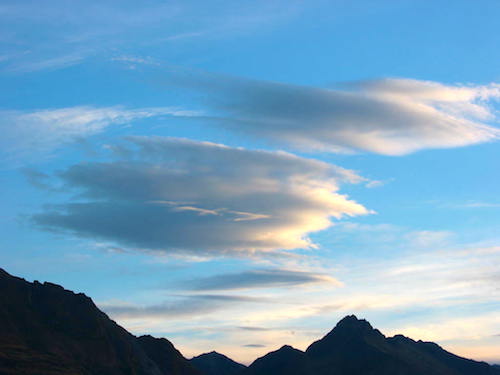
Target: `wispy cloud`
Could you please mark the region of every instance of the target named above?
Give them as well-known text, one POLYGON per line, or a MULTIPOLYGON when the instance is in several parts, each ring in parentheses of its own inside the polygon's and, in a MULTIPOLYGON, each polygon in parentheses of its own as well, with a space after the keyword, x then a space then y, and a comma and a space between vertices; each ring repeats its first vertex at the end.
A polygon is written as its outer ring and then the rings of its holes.
POLYGON ((81 236, 105 240, 132 248, 165 253, 189 253, 203 255, 219 253, 249 255, 256 251, 269 251, 281 249, 309 248, 316 246, 307 237, 309 233, 328 228, 333 218, 369 214, 368 209, 337 192, 341 184, 365 181, 354 172, 316 160, 303 158, 287 153, 234 148, 218 144, 163 137, 129 137, 129 145, 113 146, 118 159, 111 161, 76 164, 58 175, 67 188, 81 192, 82 200, 52 207, 32 218, 39 227, 51 230, 63 230, 81 236))
POLYGON ((38 56, 29 60, 30 54, 23 54, 24 61, 19 61, 14 64, 8 66, 6 70, 9 72, 22 73, 30 73, 43 70, 55 70, 68 67, 79 64, 86 58, 92 54, 91 52, 85 51, 72 52, 74 53, 60 55, 49 57, 38 56))
POLYGON ((484 86, 446 85, 436 82, 407 79, 384 79, 346 84, 333 89, 302 86, 266 81, 260 81, 202 73, 189 75, 179 74, 171 78, 173 83, 192 89, 209 93, 207 102, 212 114, 211 119, 227 129, 307 151, 346 152, 365 151, 387 155, 402 155, 424 149, 457 147, 498 140, 500 136, 500 130, 490 124, 498 122, 496 111, 489 106, 500 98, 500 86, 494 83, 484 86))
POLYGON ((500 203, 489 202, 479 201, 468 201, 466 202, 453 204, 449 204, 442 206, 448 208, 469 209, 493 208, 500 208, 500 203))
POLYGON ((175 108, 163 107, 132 109, 117 106, 113 107, 76 106, 63 108, 26 111, 0 111, 0 129, 2 136, 0 143, 1 148, 0 155, 1 159, 14 162, 18 161, 38 159, 70 142, 97 134, 102 132, 110 126, 127 124, 134 121, 147 118, 161 116, 192 116, 193 112, 180 110, 175 108))
POLYGON ((90 57, 100 57, 106 60, 122 51, 129 51, 169 43, 193 42, 199 39, 206 40, 226 38, 236 35, 242 35, 250 31, 259 31, 266 27, 272 27, 296 15, 300 2, 266 1, 256 1, 251 4, 217 2, 211 5, 209 12, 196 1, 179 1, 159 2, 155 1, 140 5, 130 1, 72 1, 70 6, 63 0, 54 0, 48 3, 41 10, 38 2, 29 0, 21 2, 13 0, 4 0, 0 12, 0 30, 5 40, 4 49, 11 58, 6 62, 4 71, 24 73, 63 68, 81 63, 90 57))

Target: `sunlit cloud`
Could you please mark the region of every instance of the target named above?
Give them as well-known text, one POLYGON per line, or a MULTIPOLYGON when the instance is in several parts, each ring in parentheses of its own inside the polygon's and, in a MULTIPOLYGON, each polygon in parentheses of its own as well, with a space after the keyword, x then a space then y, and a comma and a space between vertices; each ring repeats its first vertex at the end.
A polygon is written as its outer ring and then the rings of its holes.
POLYGON ((282 249, 311 248, 316 247, 307 234, 328 228, 334 219, 369 214, 369 210, 338 192, 341 184, 363 182, 363 178, 351 171, 320 161, 303 158, 287 153, 234 148, 218 144, 181 139, 157 137, 130 137, 127 145, 109 147, 116 155, 116 160, 73 165, 58 175, 62 183, 80 194, 82 198, 66 204, 48 207, 46 211, 32 216, 33 223, 44 229, 70 232, 79 236, 105 240, 138 250, 172 253, 187 253, 205 255, 220 253, 236 255, 240 252, 247 255, 260 251, 274 251, 282 249))

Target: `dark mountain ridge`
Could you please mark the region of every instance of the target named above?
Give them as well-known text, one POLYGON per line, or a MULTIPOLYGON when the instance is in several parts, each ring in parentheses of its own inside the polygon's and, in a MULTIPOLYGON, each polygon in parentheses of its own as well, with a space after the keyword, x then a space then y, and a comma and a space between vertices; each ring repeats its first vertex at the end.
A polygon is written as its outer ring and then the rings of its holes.
POLYGON ((27 282, 26 280, 12 276, 0 268, 0 374, 5 375, 35 374, 40 375, 88 375, 199 375, 199 373, 167 340, 144 337, 137 338, 118 325, 97 308, 90 298, 81 293, 76 294, 52 283, 27 282))
POLYGON ((290 347, 284 347, 257 360, 249 366, 248 374, 255 375, 287 375, 291 374, 304 375, 479 375, 500 375, 498 370, 484 362, 479 362, 459 357, 446 351, 436 344, 431 342, 415 341, 402 335, 386 338, 381 332, 374 328, 365 320, 359 319, 352 315, 346 317, 339 322, 334 329, 321 339, 311 344, 304 353, 290 347), (290 362, 294 364, 291 369, 286 368, 290 362), (281 370, 279 364, 285 364, 281 370))
POLYGON ((256 360, 248 368, 217 352, 205 353, 188 361, 167 339, 148 336, 135 337, 117 324, 97 308, 90 298, 81 293, 76 294, 52 283, 31 282, 12 276, 0 268, 0 375, 270 375, 500 375, 500 369, 496 366, 459 357, 446 351, 434 343, 418 341, 399 335, 387 338, 365 320, 361 320, 352 315, 344 318, 326 336, 310 345, 304 352, 287 345, 256 360))
POLYGON ((237 362, 236 362, 224 355, 214 351, 202 354, 198 356, 192 358, 190 361, 192 365, 205 375, 235 375, 240 373, 247 367, 237 362))

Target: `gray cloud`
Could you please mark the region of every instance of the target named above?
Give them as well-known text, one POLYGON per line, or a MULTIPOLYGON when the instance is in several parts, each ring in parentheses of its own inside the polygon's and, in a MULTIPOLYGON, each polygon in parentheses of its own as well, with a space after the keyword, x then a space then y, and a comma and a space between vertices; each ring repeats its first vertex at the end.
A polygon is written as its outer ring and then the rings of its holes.
POLYGON ((50 190, 54 188, 50 184, 50 176, 46 174, 36 170, 29 168, 23 168, 20 170, 22 174, 23 173, 27 180, 31 185, 44 190, 50 190))
POLYGON ((360 150, 389 155, 401 155, 428 148, 445 148, 462 146, 496 140, 500 137, 500 130, 487 124, 498 120, 494 111, 489 108, 489 101, 500 99, 500 86, 496 84, 485 86, 449 86, 434 82, 405 79, 386 79, 358 82, 344 85, 338 89, 328 89, 204 74, 192 74, 186 79, 182 74, 172 79, 176 84, 208 93, 207 105, 213 110, 213 118, 228 129, 305 150, 335 152, 350 152, 360 150))
POLYGON ((32 216, 32 221, 42 229, 71 232, 79 236, 109 241, 128 247, 150 251, 180 251, 201 254, 208 252, 264 251, 310 247, 315 245, 306 237, 308 233, 325 229, 331 225, 331 219, 369 213, 364 207, 337 192, 341 183, 364 181, 361 177, 350 171, 320 161, 302 158, 288 153, 249 150, 204 142, 158 137, 131 137, 127 145, 113 148, 118 158, 112 161, 77 164, 60 173, 59 177, 66 188, 80 194, 70 203, 51 206, 43 212, 32 216))
POLYGON ((235 327, 241 330, 252 331, 269 331, 272 329, 263 327, 247 326, 238 326, 240 327, 235 327))
POLYGON ((254 288, 261 288, 284 287, 323 283, 340 283, 332 277, 322 274, 317 274, 309 272, 297 271, 282 269, 258 269, 234 273, 230 273, 201 278, 183 283, 188 289, 201 291, 212 290, 234 290, 254 288))
POLYGON ((143 306, 127 303, 103 303, 98 305, 101 309, 114 318, 119 319, 148 318, 162 318, 177 317, 198 316, 225 308, 231 305, 238 305, 242 303, 257 302, 263 302, 263 299, 242 296, 224 295, 195 295, 190 296, 179 297, 171 301, 155 305, 149 305, 143 306))
POLYGON ((245 344, 247 345, 242 345, 242 347, 255 348, 262 348, 266 347, 266 345, 258 344, 245 344))

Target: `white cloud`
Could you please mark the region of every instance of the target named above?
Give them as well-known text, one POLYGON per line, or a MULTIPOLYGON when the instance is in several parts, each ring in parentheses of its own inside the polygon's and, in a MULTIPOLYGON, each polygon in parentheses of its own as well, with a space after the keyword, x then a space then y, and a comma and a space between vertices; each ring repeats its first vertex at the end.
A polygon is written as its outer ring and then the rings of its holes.
POLYGON ((48 229, 63 229, 83 236, 108 240, 122 245, 151 251, 204 253, 219 252, 235 254, 241 251, 265 251, 314 247, 307 234, 329 228, 332 218, 368 214, 367 209, 338 192, 340 184, 365 181, 354 172, 319 161, 299 157, 288 153, 250 150, 211 143, 160 137, 129 137, 132 146, 114 146, 118 160, 95 163, 86 162, 72 166, 59 175, 65 185, 81 192, 86 199, 55 207, 33 217, 37 224, 48 229))
POLYGON ((414 231, 406 235, 405 238, 409 246, 412 246, 420 248, 428 248, 432 246, 436 247, 446 245, 451 238, 453 237, 453 233, 448 231, 436 231, 425 230, 421 231, 414 231))

